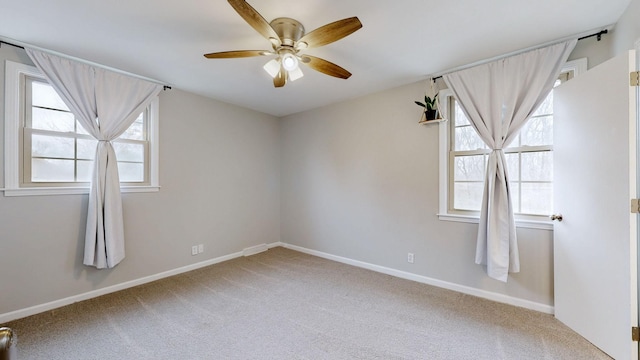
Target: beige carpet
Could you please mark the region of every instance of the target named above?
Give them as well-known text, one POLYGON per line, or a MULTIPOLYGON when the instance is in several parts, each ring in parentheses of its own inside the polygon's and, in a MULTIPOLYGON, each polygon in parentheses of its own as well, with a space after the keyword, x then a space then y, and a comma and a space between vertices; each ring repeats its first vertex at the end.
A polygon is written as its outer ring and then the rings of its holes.
POLYGON ((357 268, 282 248, 276 248, 254 256, 233 260, 9 323, 18 335, 18 359, 271 359, 609 359, 606 355, 549 315, 497 303, 357 268))

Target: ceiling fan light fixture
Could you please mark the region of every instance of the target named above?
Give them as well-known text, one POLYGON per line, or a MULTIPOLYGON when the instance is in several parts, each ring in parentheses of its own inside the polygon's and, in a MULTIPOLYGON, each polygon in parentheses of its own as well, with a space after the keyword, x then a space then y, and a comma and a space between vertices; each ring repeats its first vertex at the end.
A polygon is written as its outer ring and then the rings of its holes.
POLYGON ((278 74, 280 70, 280 64, 278 60, 276 59, 272 59, 263 66, 264 70, 273 78, 275 78, 278 74))
POLYGON ((298 60, 296 56, 290 53, 285 53, 281 58, 283 68, 289 72, 293 71, 297 69, 298 69, 298 60))

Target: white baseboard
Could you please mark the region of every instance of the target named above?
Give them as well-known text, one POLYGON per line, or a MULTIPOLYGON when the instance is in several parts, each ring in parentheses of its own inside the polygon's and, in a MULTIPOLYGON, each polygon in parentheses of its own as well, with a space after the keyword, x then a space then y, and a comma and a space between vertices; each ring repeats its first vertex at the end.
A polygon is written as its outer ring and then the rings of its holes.
POLYGON ((0 314, 0 324, 47 311, 78 302, 115 292, 179 274, 240 257, 245 256, 256 248, 267 250, 274 247, 282 246, 282 243, 278 242, 270 244, 263 244, 245 249, 243 251, 234 253, 192 264, 182 267, 137 279, 80 294, 38 305, 2 314, 0 314))
POLYGON ((389 275, 430 285, 471 295, 490 300, 532 310, 549 314, 554 314, 554 307, 552 306, 484 290, 439 280, 407 272, 381 266, 313 250, 298 246, 285 243, 281 243, 280 246, 308 254, 335 261, 362 268, 389 275))

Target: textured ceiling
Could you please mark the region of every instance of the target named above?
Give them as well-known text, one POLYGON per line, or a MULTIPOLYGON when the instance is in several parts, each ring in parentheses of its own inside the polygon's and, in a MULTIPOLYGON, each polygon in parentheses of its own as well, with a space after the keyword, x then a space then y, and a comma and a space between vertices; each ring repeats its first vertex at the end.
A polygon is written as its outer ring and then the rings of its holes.
POLYGON ((630 0, 483 0, 399 0, 248 0, 250 4, 269 21, 277 17, 291 17, 301 22, 308 32, 327 23, 357 15, 364 28, 339 41, 307 52, 335 63, 349 70, 354 75, 347 80, 333 78, 303 67, 305 77, 280 88, 274 88, 270 76, 261 68, 269 59, 265 57, 234 59, 204 59, 203 53, 233 50, 250 50, 270 49, 270 44, 243 20, 225 0, 145 0, 121 1, 77 0, 0 0, 0 37, 52 50, 161 81, 180 89, 277 116, 287 115, 424 79, 426 75, 614 24, 628 6, 630 0))

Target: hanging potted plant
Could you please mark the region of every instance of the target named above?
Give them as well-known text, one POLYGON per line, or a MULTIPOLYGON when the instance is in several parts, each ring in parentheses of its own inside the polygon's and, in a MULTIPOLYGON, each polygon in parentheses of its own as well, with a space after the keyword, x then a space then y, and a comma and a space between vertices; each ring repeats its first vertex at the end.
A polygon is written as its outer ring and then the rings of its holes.
POLYGON ((432 97, 425 95, 424 99, 424 103, 419 101, 415 101, 415 104, 424 108, 424 112, 426 121, 438 119, 439 117, 439 112, 437 106, 437 101, 438 93, 432 97))

